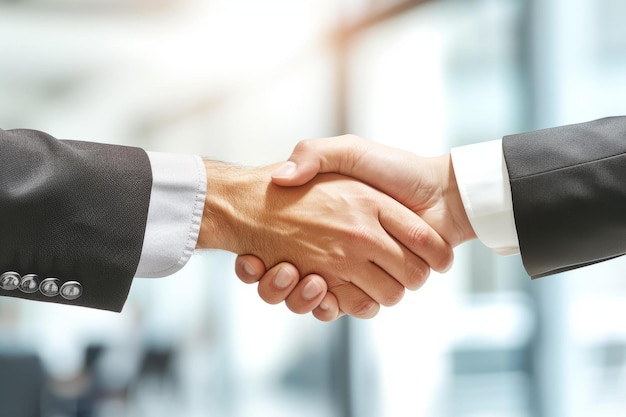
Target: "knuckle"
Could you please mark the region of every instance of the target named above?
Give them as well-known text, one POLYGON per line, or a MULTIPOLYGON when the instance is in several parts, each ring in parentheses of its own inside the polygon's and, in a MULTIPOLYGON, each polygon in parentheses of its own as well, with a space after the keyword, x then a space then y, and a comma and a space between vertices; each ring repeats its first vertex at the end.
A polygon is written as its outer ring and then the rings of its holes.
POLYGON ((412 248, 424 248, 433 244, 434 238, 432 233, 432 229, 424 224, 416 224, 411 227, 408 231, 408 242, 412 248))
POLYGON ((451 267, 454 259, 454 254, 452 248, 448 247, 447 250, 440 252, 442 258, 438 260, 437 265, 432 268, 439 272, 443 272, 451 267))
POLYGON ((439 240, 435 231, 425 224, 420 224, 412 226, 407 232, 408 234, 408 243, 414 252, 418 253, 425 249, 431 249, 430 253, 434 253, 436 255, 429 257, 430 266, 437 271, 444 271, 451 265, 454 256, 452 248, 444 240, 439 240), (431 250, 435 247, 435 251, 431 250))
POLYGON ((365 319, 374 317, 377 314, 380 307, 378 303, 371 299, 366 299, 358 302, 353 306, 351 314, 352 316, 365 319))
POLYGON ((399 303, 402 299, 405 293, 405 288, 401 285, 393 285, 393 287, 386 291, 383 297, 380 302, 383 306, 390 307, 399 303))
POLYGON ((416 264, 408 271, 406 287, 411 290, 416 290, 423 286, 430 274, 430 269, 427 265, 423 264, 416 264))
POLYGON ((304 139, 299 141, 296 145, 294 149, 294 151, 298 153, 303 152, 301 153, 306 153, 313 148, 314 143, 315 139, 304 139))

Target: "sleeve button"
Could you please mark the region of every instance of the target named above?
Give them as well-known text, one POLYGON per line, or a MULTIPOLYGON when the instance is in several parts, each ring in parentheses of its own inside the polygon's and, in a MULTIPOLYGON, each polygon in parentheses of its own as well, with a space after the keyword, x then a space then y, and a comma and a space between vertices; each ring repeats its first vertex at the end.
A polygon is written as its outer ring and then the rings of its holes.
POLYGON ((10 291, 14 290, 18 288, 20 284, 20 274, 13 272, 4 272, 0 277, 0 289, 10 291))
POLYGON ((23 276, 19 285, 19 288, 23 293, 30 294, 37 292, 40 286, 39 277, 35 274, 28 274, 23 276))
POLYGON ((62 297, 67 300, 72 301, 77 299, 81 297, 83 293, 82 285, 78 282, 74 281, 69 281, 62 285, 60 292, 62 297))
POLYGON ((50 297, 54 297, 59 295, 61 285, 60 282, 57 278, 47 278, 41 282, 39 289, 41 293, 45 296, 50 297))

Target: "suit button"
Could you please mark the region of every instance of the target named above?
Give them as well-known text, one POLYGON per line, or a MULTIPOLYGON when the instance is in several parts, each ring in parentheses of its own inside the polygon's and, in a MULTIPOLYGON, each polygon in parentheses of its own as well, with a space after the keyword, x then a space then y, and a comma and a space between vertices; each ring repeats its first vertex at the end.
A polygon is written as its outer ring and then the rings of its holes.
POLYGON ((40 284, 38 276, 35 274, 28 274, 23 276, 19 285, 19 289, 23 292, 27 294, 31 294, 37 292, 39 288, 40 284))
POLYGON ((4 272, 0 277, 0 289, 10 291, 14 290, 18 288, 20 283, 20 274, 13 272, 4 272))
POLYGON ((53 278, 47 278, 42 281, 39 288, 40 292, 45 296, 50 297, 54 297, 59 295, 61 284, 59 279, 53 278))
POLYGON ((72 301, 77 299, 81 297, 83 293, 82 285, 78 282, 74 281, 69 281, 64 284, 61 288, 60 293, 63 298, 67 300, 72 301))

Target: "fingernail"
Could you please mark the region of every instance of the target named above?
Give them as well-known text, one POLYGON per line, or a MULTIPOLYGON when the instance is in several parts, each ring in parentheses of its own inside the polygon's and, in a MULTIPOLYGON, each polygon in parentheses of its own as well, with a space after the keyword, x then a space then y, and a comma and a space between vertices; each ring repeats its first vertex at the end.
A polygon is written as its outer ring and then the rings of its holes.
POLYGON ((274 279, 274 284, 277 288, 281 289, 285 289, 291 285, 292 281, 292 279, 290 275, 285 269, 281 267, 276 274, 275 278, 274 279))
POLYGON ((310 300, 316 297, 320 294, 322 290, 318 284, 313 281, 309 281, 305 286, 302 291, 302 295, 305 300, 310 300))
POLYGON ((287 161, 282 165, 280 167, 273 171, 272 176, 273 177, 284 178, 288 178, 292 176, 295 172, 296 170, 296 165, 295 163, 291 161, 287 161))
POLYGON ((245 273, 250 276, 256 276, 257 274, 257 272, 252 265, 252 264, 247 261, 242 261, 242 266, 245 273))
POLYGON ((322 310, 326 311, 329 310, 330 306, 327 303, 323 302, 322 303, 321 302, 319 306, 322 310))

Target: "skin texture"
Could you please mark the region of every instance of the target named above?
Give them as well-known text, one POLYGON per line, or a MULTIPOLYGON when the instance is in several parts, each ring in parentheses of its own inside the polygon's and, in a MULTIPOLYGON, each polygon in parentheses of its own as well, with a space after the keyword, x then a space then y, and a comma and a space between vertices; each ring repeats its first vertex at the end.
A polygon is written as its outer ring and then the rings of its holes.
POLYGON ((452 260, 452 248, 416 214, 385 194, 351 178, 336 174, 320 174, 300 187, 281 187, 271 182, 271 174, 278 166, 259 168, 241 168, 205 160, 208 182, 208 190, 197 247, 219 249, 241 254, 254 253, 258 258, 236 268, 238 272, 247 270, 252 262, 256 268, 276 267, 269 269, 270 282, 259 285, 260 296, 267 302, 274 303, 284 300, 295 311, 311 311, 304 307, 321 304, 319 317, 329 320, 336 318, 340 311, 360 318, 371 318, 378 312, 380 305, 390 306, 400 301, 406 288, 417 289, 424 283, 432 267, 445 270, 452 260), (291 279, 299 275, 306 277, 301 281, 291 279), (334 298, 324 296, 325 290, 333 294, 334 298), (286 297, 295 290, 294 296, 286 297))
MULTIPOLYGON (((300 141, 287 162, 272 173, 273 183, 286 187, 301 186, 321 173, 334 172, 360 180, 392 197, 425 220, 452 248, 476 237, 467 217, 458 189, 449 154, 431 158, 420 157, 409 152, 368 141, 352 135, 345 135, 340 137, 300 141)), ((257 265, 253 256, 240 256, 236 265, 239 276, 245 283, 259 282, 259 288, 263 287, 262 299, 268 297, 276 271, 275 267, 266 271, 257 265), (248 269, 242 272, 242 265, 248 265, 248 269)), ((276 302, 281 296, 288 301, 290 309, 302 312, 310 309, 317 318, 328 321, 333 315, 335 306, 331 292, 325 295, 322 302, 328 308, 324 309, 309 302, 303 302, 293 294, 302 288, 295 286, 291 293, 274 288, 271 301, 276 302)), ((291 269, 287 269, 295 282, 301 277, 291 269)), ((284 264, 277 267, 285 269, 284 264)))

